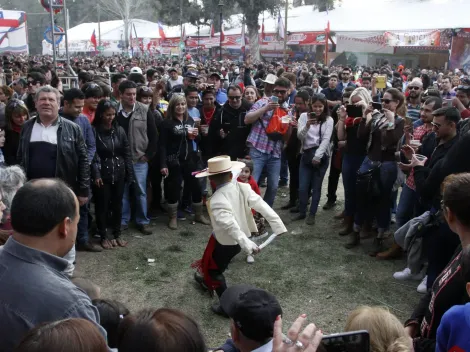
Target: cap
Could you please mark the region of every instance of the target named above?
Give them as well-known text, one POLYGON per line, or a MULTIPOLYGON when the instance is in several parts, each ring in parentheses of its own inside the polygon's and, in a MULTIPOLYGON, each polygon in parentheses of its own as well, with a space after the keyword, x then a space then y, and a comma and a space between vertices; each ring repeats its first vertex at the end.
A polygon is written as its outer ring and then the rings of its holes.
POLYGON ((221 74, 216 72, 212 72, 209 77, 216 76, 220 79, 218 80, 222 80, 224 79, 222 75, 221 74))
POLYGON ((268 74, 265 80, 262 80, 262 82, 266 83, 271 84, 273 85, 277 79, 278 77, 276 75, 272 74, 268 74))
POLYGON ((137 73, 142 74, 142 69, 139 67, 132 67, 130 71, 130 73, 137 73))
POLYGON ((192 64, 188 64, 187 67, 188 69, 192 68, 190 69, 196 69, 197 67, 195 64, 191 63, 192 64))
POLYGON ((282 309, 276 298, 270 292, 247 285, 236 285, 228 288, 222 295, 220 299, 221 306, 228 316, 234 320, 235 324, 245 337, 258 342, 263 343, 268 339, 273 337, 273 333, 274 323, 277 316, 282 314, 282 309))
POLYGON ((168 72, 172 72, 173 71, 177 72, 177 69, 174 67, 170 67, 168 70, 168 72))
POLYGON ((187 71, 185 75, 184 76, 184 77, 189 78, 194 78, 196 79, 200 76, 194 71, 187 71))

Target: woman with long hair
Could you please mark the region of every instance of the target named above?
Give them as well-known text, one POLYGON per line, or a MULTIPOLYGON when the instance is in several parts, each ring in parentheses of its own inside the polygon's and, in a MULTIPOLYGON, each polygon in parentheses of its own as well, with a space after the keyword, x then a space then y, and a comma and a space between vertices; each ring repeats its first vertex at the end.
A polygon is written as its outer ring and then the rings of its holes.
POLYGON ((132 183, 134 179, 134 174, 130 149, 127 137, 124 129, 115 122, 117 108, 111 101, 105 100, 101 100, 98 104, 93 122, 96 133, 96 154, 92 164, 93 192, 95 203, 95 208, 97 229, 101 239, 101 246, 105 249, 111 249, 118 246, 125 247, 128 243, 120 237, 121 230, 122 201, 124 193, 124 186, 126 182, 132 183), (108 211, 112 211, 111 226, 113 234, 113 239, 109 240, 107 234, 107 227, 108 211))
POLYGON ((3 152, 6 165, 15 165, 19 164, 17 157, 17 152, 19 144, 21 128, 25 121, 29 120, 29 113, 28 109, 23 101, 18 99, 12 99, 7 105, 5 109, 6 126, 5 133, 5 144, 3 148, 3 152))
POLYGON ((182 182, 184 181, 185 187, 189 187, 192 198, 192 206, 195 213, 195 221, 205 224, 210 224, 203 214, 202 195, 198 180, 191 174, 197 170, 199 158, 197 147, 197 142, 199 139, 199 133, 194 121, 188 114, 186 98, 180 95, 174 95, 170 101, 167 112, 167 117, 162 123, 160 129, 160 170, 165 179, 166 185, 165 187, 168 204, 169 224, 169 229, 177 230, 177 211, 180 198, 182 182))
POLYGON ((254 86, 248 85, 250 86, 246 86, 244 91, 243 93, 243 97, 247 103, 253 104, 258 100, 261 98, 261 97, 256 87, 254 86))
POLYGON ((302 155, 300 163, 299 176, 299 214, 292 219, 295 220, 306 219, 308 196, 311 190, 312 197, 309 216, 306 222, 309 226, 315 224, 315 217, 320 199, 322 183, 328 167, 331 150, 330 145, 334 121, 329 115, 327 100, 325 94, 314 94, 310 101, 309 107, 310 112, 305 112, 299 117, 297 135, 302 144, 302 155))
MULTIPOLYGON (((345 197, 344 214, 344 220, 345 228, 339 232, 342 237, 351 233, 353 229, 354 217, 356 210, 357 197, 356 192, 356 175, 366 155, 367 142, 367 138, 358 138, 358 129, 363 117, 348 117, 346 107, 342 106, 338 111, 338 121, 337 126, 338 144, 343 149, 342 176, 345 197)), ((361 87, 355 89, 351 94, 349 98, 348 104, 358 106, 364 111, 372 101, 371 93, 365 88, 361 87)))
POLYGON ((382 251, 385 233, 389 227, 391 218, 391 196, 393 186, 397 178, 398 172, 395 157, 397 146, 404 133, 405 119, 397 113, 403 106, 405 102, 405 96, 394 87, 386 91, 382 99, 382 112, 377 111, 370 105, 365 108, 358 130, 358 139, 367 138, 367 154, 358 171, 358 177, 371 179, 378 189, 378 194, 373 196, 365 189, 357 208, 351 240, 345 248, 352 248, 358 245, 360 241, 360 229, 369 215, 376 216, 378 228, 378 233, 374 241, 374 248, 369 254, 373 256, 382 251))

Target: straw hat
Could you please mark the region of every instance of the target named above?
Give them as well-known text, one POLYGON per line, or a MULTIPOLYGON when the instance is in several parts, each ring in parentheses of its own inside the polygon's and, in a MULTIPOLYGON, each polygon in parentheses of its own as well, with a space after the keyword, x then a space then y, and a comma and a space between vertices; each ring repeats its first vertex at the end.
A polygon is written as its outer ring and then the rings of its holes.
POLYGON ((245 163, 236 161, 231 161, 230 156, 218 156, 208 160, 208 168, 195 175, 196 178, 198 178, 210 176, 223 173, 230 172, 234 170, 239 170, 245 167, 245 163))

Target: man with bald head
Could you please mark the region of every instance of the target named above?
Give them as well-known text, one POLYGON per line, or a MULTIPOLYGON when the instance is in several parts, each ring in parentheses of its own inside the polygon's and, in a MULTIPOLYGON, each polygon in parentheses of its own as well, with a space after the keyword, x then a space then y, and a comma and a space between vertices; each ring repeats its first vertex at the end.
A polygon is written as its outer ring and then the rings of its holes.
POLYGON ((99 314, 88 296, 74 285, 63 272, 69 263, 63 258, 71 249, 75 243, 79 218, 79 202, 73 191, 60 179, 41 179, 27 182, 16 194, 11 205, 11 222, 13 233, 4 246, 0 248, 0 332, 0 342, 1 350, 11 351, 29 330, 41 323, 71 318, 81 318, 86 319, 97 325, 105 338, 106 334, 99 324, 99 314))

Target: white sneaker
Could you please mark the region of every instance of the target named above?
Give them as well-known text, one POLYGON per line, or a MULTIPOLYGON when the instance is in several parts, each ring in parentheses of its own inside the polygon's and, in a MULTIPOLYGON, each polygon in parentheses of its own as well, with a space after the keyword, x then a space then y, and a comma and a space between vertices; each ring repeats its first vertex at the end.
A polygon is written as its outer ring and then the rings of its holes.
POLYGON ((396 222, 396 215, 397 214, 393 213, 391 215, 391 224, 395 224, 396 222))
POLYGON ((248 255, 247 258, 247 263, 252 264, 255 262, 254 257, 252 255, 248 255))
POLYGON ((417 291, 418 293, 425 294, 427 293, 427 276, 425 276, 419 285, 418 284, 417 291))
POLYGON ((421 273, 413 275, 412 275, 410 270, 409 268, 406 268, 402 271, 400 271, 393 274, 393 277, 397 280, 421 280, 423 276, 421 273))

